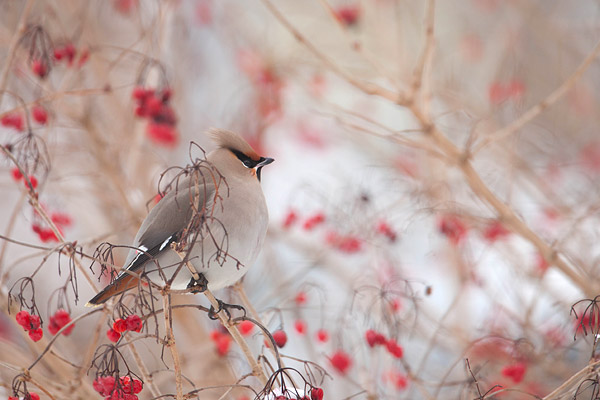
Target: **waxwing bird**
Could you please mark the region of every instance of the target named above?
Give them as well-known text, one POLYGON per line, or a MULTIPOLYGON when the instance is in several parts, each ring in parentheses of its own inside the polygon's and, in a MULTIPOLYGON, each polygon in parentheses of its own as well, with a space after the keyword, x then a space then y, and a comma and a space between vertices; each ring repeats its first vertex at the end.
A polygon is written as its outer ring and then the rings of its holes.
POLYGON ((122 270, 115 280, 88 302, 87 306, 95 306, 138 285, 141 276, 163 287, 167 282, 172 290, 181 290, 198 287, 216 290, 232 285, 240 279, 254 262, 262 247, 268 225, 268 212, 263 192, 260 185, 261 169, 275 160, 259 156, 248 143, 235 133, 212 128, 208 133, 218 147, 207 154, 205 163, 181 175, 171 183, 171 188, 146 217, 136 235, 122 270))

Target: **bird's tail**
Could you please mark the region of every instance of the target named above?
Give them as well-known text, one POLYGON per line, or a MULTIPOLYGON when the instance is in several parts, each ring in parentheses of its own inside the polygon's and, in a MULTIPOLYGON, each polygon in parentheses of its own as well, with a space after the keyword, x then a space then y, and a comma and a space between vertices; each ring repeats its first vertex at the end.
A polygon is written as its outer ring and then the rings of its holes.
POLYGON ((85 307, 95 307, 100 305, 104 303, 112 297, 119 294, 124 292, 138 285, 138 278, 129 274, 125 274, 106 287, 90 300, 88 302, 85 307))

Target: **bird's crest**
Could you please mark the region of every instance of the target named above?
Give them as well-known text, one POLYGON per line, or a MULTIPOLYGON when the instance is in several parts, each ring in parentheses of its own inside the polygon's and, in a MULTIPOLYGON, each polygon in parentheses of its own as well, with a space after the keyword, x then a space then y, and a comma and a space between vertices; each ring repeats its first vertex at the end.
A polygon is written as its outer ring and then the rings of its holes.
POLYGON ((237 151, 243 153, 247 156, 257 161, 260 158, 255 151, 242 137, 237 134, 233 132, 221 129, 215 128, 210 128, 207 132, 208 135, 219 147, 237 151))

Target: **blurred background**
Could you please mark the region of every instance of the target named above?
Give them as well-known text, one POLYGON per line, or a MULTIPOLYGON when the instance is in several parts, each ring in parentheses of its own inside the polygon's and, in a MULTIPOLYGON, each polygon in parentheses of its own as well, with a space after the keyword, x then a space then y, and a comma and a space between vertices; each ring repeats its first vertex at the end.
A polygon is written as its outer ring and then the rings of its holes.
MULTIPOLYGON (((156 197, 161 173, 170 166, 183 166, 202 153, 190 141, 209 151, 213 145, 203 133, 211 126, 237 131, 261 154, 277 160, 262 172, 262 182, 271 218, 263 252, 239 287, 215 294, 230 303, 240 304, 244 294, 270 333, 285 332, 286 342, 279 348, 287 373, 288 398, 320 398, 316 388, 322 388, 326 399, 594 399, 600 390, 595 350, 600 326, 599 235, 600 139, 598 135, 599 9, 597 1, 462 0, 458 1, 352 0, 220 0, 138 1, 25 0, 0 2, 0 236, 0 395, 62 399, 103 398, 94 381, 105 376, 97 358, 113 345, 106 333, 117 319, 136 312, 145 318, 142 332, 130 332, 119 341, 118 371, 135 374, 145 385, 138 398, 176 398, 172 355, 164 346, 164 320, 146 316, 143 309, 108 306, 90 311, 83 304, 108 281, 92 263, 101 242, 128 246, 156 197), (41 327, 25 330, 15 315, 21 310, 41 317, 41 327), (143 108, 139 89, 149 90, 157 98, 156 113, 143 108), (53 335, 61 325, 60 309, 76 322, 69 335, 53 335), (30 331, 42 329, 41 339, 30 331)), ((245 377, 252 369, 220 324, 194 308, 173 309, 173 323, 187 398, 232 399, 276 398, 271 389, 282 385, 275 361, 257 327, 239 327, 253 354, 261 359, 266 375, 279 378, 267 386, 256 377, 245 377)), ((208 304, 202 295, 174 297, 176 304, 208 304)), ((115 250, 113 264, 121 266, 127 251, 115 250)))

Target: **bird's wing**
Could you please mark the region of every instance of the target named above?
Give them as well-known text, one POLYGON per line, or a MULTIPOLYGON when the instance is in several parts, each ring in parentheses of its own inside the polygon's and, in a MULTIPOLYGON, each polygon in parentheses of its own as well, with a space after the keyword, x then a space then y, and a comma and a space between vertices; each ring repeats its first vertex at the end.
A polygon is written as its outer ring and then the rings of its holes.
MULTIPOLYGON (((125 270, 138 273, 146 262, 154 258, 162 251, 169 248, 171 243, 180 239, 180 235, 188 225, 196 208, 199 212, 212 209, 215 196, 215 188, 213 180, 209 179, 203 180, 201 175, 198 183, 193 177, 186 177, 173 184, 173 188, 168 192, 150 212, 143 222, 134 240, 133 247, 130 251, 125 262, 125 270)), ((111 297, 127 290, 137 285, 138 280, 135 276, 125 271, 121 271, 116 280, 90 300, 88 304, 93 305, 102 304, 111 297)))

